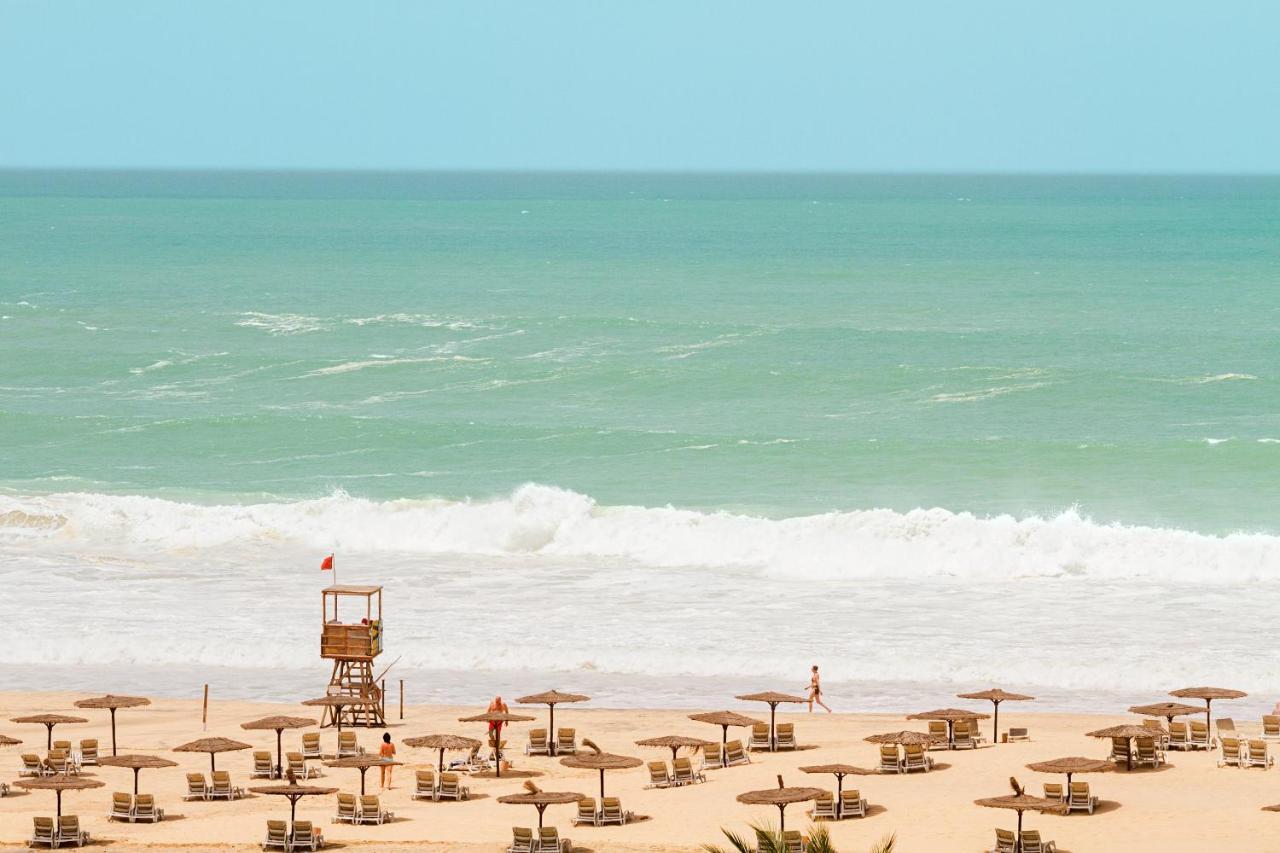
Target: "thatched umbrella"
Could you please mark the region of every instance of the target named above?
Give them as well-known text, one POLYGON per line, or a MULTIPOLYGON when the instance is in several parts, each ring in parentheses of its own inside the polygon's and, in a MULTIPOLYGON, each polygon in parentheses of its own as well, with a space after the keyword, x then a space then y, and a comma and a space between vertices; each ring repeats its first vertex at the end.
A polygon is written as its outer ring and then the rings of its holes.
POLYGON ((290 823, 291 832, 296 816, 296 804, 299 799, 305 796, 323 796, 337 793, 337 788, 298 785, 295 780, 290 779, 288 784, 254 787, 248 790, 258 794, 284 796, 289 799, 291 808, 290 823))
POLYGON ((1215 699, 1237 699, 1247 697, 1247 692, 1232 689, 1201 686, 1203 687, 1192 687, 1171 691, 1169 695, 1179 698, 1195 698, 1205 700, 1206 725, 1211 725, 1211 702, 1215 699))
POLYGON ((593 751, 589 753, 582 753, 565 757, 561 760, 561 764, 567 767, 598 770, 600 775, 600 796, 603 800, 605 795, 604 782, 605 770, 617 770, 630 769, 641 766, 644 762, 638 758, 602 752, 594 742, 588 739, 583 739, 583 746, 593 751))
POLYGON ((323 762, 326 766, 336 768, 354 768, 360 771, 360 791, 363 796, 366 791, 366 774, 368 769, 372 767, 395 766, 401 766, 402 762, 382 757, 381 755, 361 754, 362 755, 349 756, 323 762))
POLYGON ((1004 701, 1032 701, 1035 697, 1026 695, 1007 692, 999 688, 992 688, 987 690, 962 694, 957 694, 957 698, 976 700, 988 700, 993 703, 994 715, 992 744, 998 742, 998 715, 1000 703, 1004 701))
POLYGON ((636 741, 636 745, 651 747, 670 748, 672 752, 672 761, 676 759, 678 750, 683 747, 699 749, 713 743, 702 739, 690 737, 671 735, 644 739, 636 741))
POLYGON ((777 777, 777 787, 768 789, 746 792, 735 797, 740 802, 750 805, 774 805, 779 808, 780 816, 780 830, 785 832, 785 809, 788 804, 813 800, 825 793, 824 789, 805 787, 785 787, 782 777, 779 773, 777 777))
POLYGON ((14 784, 28 790, 54 790, 57 797, 57 818, 61 818, 61 796, 63 791, 94 789, 104 787, 104 783, 96 779, 78 776, 60 775, 18 779, 14 784))
POLYGON ((55 714, 38 714, 12 718, 12 722, 23 724, 44 724, 47 729, 47 749, 52 749, 52 729, 59 724, 67 724, 88 723, 87 719, 78 717, 55 714))
POLYGON ((1073 773, 1082 773, 1109 772, 1115 768, 1110 761, 1080 757, 1065 757, 1046 761, 1027 764, 1027 768, 1037 772, 1056 774, 1060 773, 1066 775, 1068 787, 1070 786, 1073 773))
POLYGON ((1126 764, 1126 769, 1132 770, 1132 740, 1136 738, 1149 737, 1158 737, 1166 733, 1163 729, 1149 728, 1145 726, 1130 724, 1123 724, 1106 728, 1088 733, 1087 736, 1106 739, 1123 738, 1129 741, 1129 753, 1126 764))
POLYGON ((200 752, 210 754, 211 772, 216 771, 215 757, 217 753, 243 750, 253 748, 250 744, 222 737, 210 737, 196 740, 173 748, 175 752, 200 752))
POLYGON ((1066 807, 1062 802, 1028 795, 1016 779, 1011 777, 1009 782, 1015 793, 1012 795, 974 800, 975 804, 986 807, 1016 810, 1017 814, 1017 832, 1015 838, 1015 852, 1022 853, 1022 816, 1024 811, 1032 810, 1043 812, 1065 813, 1066 807))
POLYGON ((722 726, 722 747, 727 745, 727 731, 730 726, 743 727, 753 726, 762 723, 762 721, 729 711, 719 711, 689 715, 689 719, 710 724, 722 726))
POLYGON ((373 698, 352 695, 338 694, 330 694, 324 696, 306 700, 300 703, 305 706, 312 707, 322 707, 332 713, 339 734, 342 730, 341 708, 345 707, 360 706, 376 706, 380 703, 373 698))
POLYGON ((771 712, 770 721, 770 751, 776 751, 777 744, 776 737, 776 707, 782 703, 805 703, 807 699, 793 695, 770 691, 758 693, 739 695, 734 698, 744 701, 756 701, 768 703, 771 712))
POLYGON ((103 696, 75 701, 74 706, 83 709, 106 709, 110 710, 112 739, 112 755, 117 755, 116 732, 116 709, 121 708, 128 708, 145 706, 151 704, 150 700, 144 697, 122 696, 108 694, 103 696))
POLYGON ((1280 803, 1275 805, 1270 805, 1262 807, 1262 811, 1276 812, 1280 812, 1280 803))
POLYGON ((241 728, 247 730, 274 730, 277 735, 277 755, 276 774, 280 775, 283 769, 282 754, 282 730, 305 728, 317 725, 317 721, 313 719, 280 715, 274 715, 241 724, 241 728))
POLYGON ((515 701, 519 704, 527 705, 536 704, 544 704, 549 706, 549 736, 548 741, 550 756, 557 755, 557 740, 554 720, 555 708, 557 704, 584 702, 589 700, 589 696, 578 694, 564 693, 554 689, 543 693, 520 697, 515 701))
POLYGON ((1154 716, 1165 717, 1170 725, 1175 717, 1201 713, 1206 711, 1206 707, 1174 702, 1162 702, 1153 704, 1132 706, 1128 708, 1129 712, 1146 716, 1154 716))
POLYGON ((441 734, 435 734, 426 736, 406 738, 401 741, 404 745, 413 748, 430 748, 439 750, 439 771, 443 772, 443 758, 445 750, 455 750, 470 751, 480 748, 482 744, 479 740, 460 736, 441 734))
POLYGON ((499 711, 488 711, 468 717, 459 718, 459 722, 473 722, 496 723, 497 727, 493 730, 494 750, 496 759, 495 766, 495 778, 500 778, 502 754, 500 748, 502 726, 508 723, 533 721, 534 717, 499 711))
POLYGON ((898 731, 894 732, 872 735, 864 738, 865 742, 880 744, 907 745, 921 745, 928 746, 938 744, 940 736, 935 736, 931 734, 913 731, 898 731))
POLYGON ((543 817, 545 810, 549 805, 575 803, 585 798, 583 794, 573 792, 555 792, 543 791, 531 782, 527 781, 523 784, 527 792, 523 793, 505 795, 498 797, 498 802, 503 804, 532 805, 538 810, 538 825, 541 830, 543 824, 543 817))
POLYGON ((835 801, 835 805, 837 817, 841 815, 842 806, 841 801, 843 778, 847 775, 877 775, 879 771, 846 764, 837 763, 823 765, 803 766, 799 768, 802 772, 813 774, 834 774, 837 780, 837 791, 835 801))
POLYGON ((945 708, 908 715, 907 719, 912 720, 939 721, 945 721, 948 728, 948 744, 954 746, 954 723, 958 720, 968 720, 972 721, 989 718, 987 714, 964 709, 945 708))
POLYGON ((134 795, 138 795, 138 778, 141 769, 176 767, 177 763, 161 757, 142 754, 118 755, 106 756, 99 758, 99 764, 105 766, 123 767, 134 770, 134 795))
POLYGON ((21 740, 9 737, 4 735, 0 735, 0 747, 18 745, 22 743, 21 740))

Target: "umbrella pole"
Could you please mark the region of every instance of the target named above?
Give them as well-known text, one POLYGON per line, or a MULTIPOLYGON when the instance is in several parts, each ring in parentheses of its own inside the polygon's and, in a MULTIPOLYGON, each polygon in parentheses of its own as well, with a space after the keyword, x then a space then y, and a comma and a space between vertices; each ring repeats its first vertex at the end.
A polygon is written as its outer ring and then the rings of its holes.
POLYGON ((439 753, 439 757, 438 772, 443 773, 443 758, 444 748, 440 748, 439 753))
POLYGON ((543 816, 546 806, 547 805, 542 805, 534 804, 538 812, 538 823, 539 829, 543 828, 543 816))
POLYGON ((998 724, 999 700, 993 700, 994 711, 993 722, 993 733, 992 744, 995 745, 998 741, 998 724))
POLYGON ((210 752, 211 774, 216 771, 216 766, 215 761, 216 755, 214 752, 210 752))
POLYGON ((52 745, 52 729, 54 724, 46 724, 47 730, 47 745, 46 749, 51 751, 52 745))
POLYGON ((600 774, 600 796, 603 801, 605 794, 604 782, 605 772, 604 768, 600 768, 599 772, 600 774))
POLYGON ((282 729, 277 729, 277 756, 276 775, 278 779, 282 774, 282 729))
POLYGON ((109 708, 111 717, 112 745, 112 754, 113 756, 117 755, 116 730, 116 708, 109 708))
POLYGON ((722 767, 727 767, 727 758, 726 754, 727 748, 727 733, 728 725, 722 725, 722 746, 721 757, 722 767))
POLYGON ((1210 745, 1210 749, 1212 749, 1213 743, 1213 739, 1211 723, 1211 699, 1206 698, 1206 723, 1207 735, 1210 745))
POLYGON ((1015 841, 1015 849, 1016 853, 1022 853, 1023 848, 1022 839, 1022 822, 1023 812, 1020 810, 1017 811, 1017 835, 1015 841))
POLYGON ((1128 744, 1128 752, 1127 756, 1126 767, 1127 771, 1132 771, 1132 761, 1133 745, 1131 739, 1128 744))
POLYGON ((949 749, 955 749, 954 730, 954 720, 947 720, 948 732, 948 745, 949 749))
MULTIPOLYGON (((61 809, 61 790, 55 790, 56 795, 57 807, 56 805, 57 813, 57 818, 60 825, 61 809)), ((59 828, 55 827, 55 831, 59 828)))
POLYGON ((549 727, 548 732, 549 750, 550 756, 554 757, 557 753, 557 745, 558 739, 554 725, 554 711, 555 705, 553 703, 549 705, 549 727))
POLYGON ((770 752, 777 752, 776 729, 776 703, 770 703, 771 712, 770 729, 770 752))
POLYGON ((835 804, 835 808, 837 819, 842 819, 842 792, 843 774, 836 774, 837 782, 837 796, 835 804))
POLYGON ((133 768, 134 772, 134 790, 133 792, 135 797, 138 795, 139 783, 140 768, 133 768))
POLYGON ((297 797, 290 797, 291 808, 290 831, 292 834, 293 825, 296 821, 296 809, 297 797))
POLYGON ((677 759, 678 748, 680 747, 672 746, 672 763, 677 759))
POLYGON ((366 773, 368 768, 361 767, 359 768, 361 781, 361 795, 364 796, 366 792, 366 773))
POLYGON ((780 818, 780 832, 785 833, 785 804, 779 804, 780 818))

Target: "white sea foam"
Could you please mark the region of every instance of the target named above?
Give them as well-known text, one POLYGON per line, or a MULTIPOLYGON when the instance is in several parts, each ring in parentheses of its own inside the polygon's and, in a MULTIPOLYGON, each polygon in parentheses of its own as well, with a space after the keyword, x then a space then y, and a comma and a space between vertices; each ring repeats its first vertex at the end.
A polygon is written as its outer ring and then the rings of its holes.
POLYGON ((449 356, 383 358, 375 358, 364 360, 351 361, 314 370, 307 373, 305 377, 314 377, 347 373, 359 371, 374 367, 445 362, 474 362, 482 363, 488 360, 458 355, 449 356))
POLYGON ((274 314, 259 312, 244 312, 236 325, 241 327, 261 329, 272 335, 289 335, 304 334, 323 330, 326 326, 325 322, 319 317, 288 313, 274 314))

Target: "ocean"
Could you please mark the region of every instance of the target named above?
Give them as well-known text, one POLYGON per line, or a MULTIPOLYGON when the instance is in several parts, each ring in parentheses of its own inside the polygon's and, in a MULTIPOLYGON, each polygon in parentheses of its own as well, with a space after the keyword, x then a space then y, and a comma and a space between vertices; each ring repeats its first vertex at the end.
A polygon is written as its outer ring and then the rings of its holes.
POLYGON ((0 581, 6 599, 0 689, 92 689, 195 696, 210 681, 214 695, 299 700, 322 692, 328 670, 318 657, 320 558, 335 552, 339 580, 385 585, 388 681, 406 680, 407 700, 470 703, 553 687, 592 693, 605 705, 720 707, 739 689, 800 691, 816 662, 837 710, 919 710, 991 684, 1039 696, 1038 709, 1112 710, 1202 682, 1251 691, 1236 714, 1270 708, 1280 666, 1267 651, 1280 571, 1280 178, 1236 177, 195 173, 8 172, 0 173, 0 581))

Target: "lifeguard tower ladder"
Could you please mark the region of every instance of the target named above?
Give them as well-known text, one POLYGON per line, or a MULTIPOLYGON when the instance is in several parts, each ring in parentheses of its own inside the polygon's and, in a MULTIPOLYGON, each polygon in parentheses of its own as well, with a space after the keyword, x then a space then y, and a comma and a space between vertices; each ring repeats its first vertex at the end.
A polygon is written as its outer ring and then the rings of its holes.
POLYGON ((327 693, 357 697, 369 701, 363 704, 326 708, 320 725, 385 727, 384 698, 375 680, 373 662, 383 649, 382 590, 380 586, 335 586, 322 589, 322 619, 321 656, 334 662, 332 674, 327 693), (346 618, 351 619, 353 611, 360 611, 354 622, 343 622, 339 615, 340 600, 346 618))

